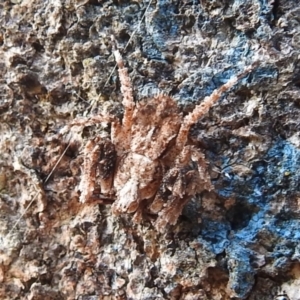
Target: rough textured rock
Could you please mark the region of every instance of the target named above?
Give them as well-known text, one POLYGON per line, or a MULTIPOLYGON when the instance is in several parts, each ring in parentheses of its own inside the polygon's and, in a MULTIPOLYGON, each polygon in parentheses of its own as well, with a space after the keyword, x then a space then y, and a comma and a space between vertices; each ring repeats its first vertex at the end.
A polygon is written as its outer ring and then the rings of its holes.
POLYGON ((118 2, 114 1, 13 0, 0 3, 0 217, 0 299, 214 299, 288 299, 298 300, 300 248, 299 243, 300 187, 300 141, 299 137, 300 71, 300 8, 297 0, 195 1, 118 2), (130 72, 137 101, 162 92, 171 96, 180 104, 183 113, 189 112, 204 97, 254 61, 262 61, 255 71, 240 82, 191 129, 190 138, 205 154, 210 166, 210 175, 215 190, 198 195, 188 203, 176 225, 167 227, 163 234, 157 232, 147 219, 139 225, 133 224, 130 215, 112 216, 109 205, 79 204, 78 184, 80 180, 81 151, 88 137, 107 133, 111 129, 99 126, 87 128, 75 138, 60 135, 60 129, 77 116, 109 111, 118 117, 122 115, 121 96, 112 52, 111 33, 115 36, 130 72), (66 152, 57 165, 59 158, 66 148, 66 152))

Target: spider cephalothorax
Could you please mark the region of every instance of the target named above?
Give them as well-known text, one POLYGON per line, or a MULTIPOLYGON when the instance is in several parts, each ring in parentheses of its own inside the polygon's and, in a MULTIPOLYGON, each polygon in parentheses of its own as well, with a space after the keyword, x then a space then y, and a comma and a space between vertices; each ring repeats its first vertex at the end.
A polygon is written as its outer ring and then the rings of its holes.
POLYGON ((123 95, 124 115, 121 122, 113 116, 100 115, 85 119, 76 119, 71 126, 77 125, 86 126, 102 122, 111 123, 111 137, 103 139, 97 137, 86 144, 84 151, 84 164, 79 189, 81 193, 80 201, 84 203, 90 201, 109 199, 113 201, 112 210, 115 214, 134 213, 135 221, 141 221, 144 212, 148 212, 157 216, 155 225, 158 230, 162 230, 168 224, 175 224, 185 204, 195 195, 204 190, 211 190, 212 187, 207 169, 207 164, 203 153, 195 147, 187 143, 190 127, 200 119, 220 97, 223 93, 229 89, 241 78, 253 69, 253 65, 234 77, 203 100, 191 113, 184 117, 180 113, 176 103, 171 97, 161 94, 148 101, 135 103, 133 96, 131 82, 119 52, 115 49, 114 53, 119 70, 121 89, 123 95))

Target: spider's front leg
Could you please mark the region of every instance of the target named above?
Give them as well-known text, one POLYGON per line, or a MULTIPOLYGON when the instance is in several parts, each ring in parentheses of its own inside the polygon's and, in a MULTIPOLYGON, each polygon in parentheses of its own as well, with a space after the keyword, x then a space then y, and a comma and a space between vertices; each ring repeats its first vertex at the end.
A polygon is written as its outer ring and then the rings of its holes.
POLYGON ((186 145, 190 128, 194 124, 206 114, 210 109, 222 96, 226 92, 236 84, 244 77, 248 74, 253 71, 253 69, 257 66, 258 62, 254 62, 254 63, 246 68, 240 73, 238 75, 234 76, 227 82, 218 88, 214 90, 210 96, 206 96, 201 102, 201 103, 196 106, 193 111, 184 118, 176 140, 176 144, 173 151, 179 153, 183 148, 186 145))
POLYGON ((121 85, 121 90, 123 97, 122 103, 124 107, 124 114, 121 127, 112 126, 112 140, 116 147, 118 152, 122 152, 130 150, 131 137, 131 133, 133 120, 133 116, 135 108, 135 103, 134 101, 132 84, 127 69, 124 65, 120 52, 116 49, 115 42, 114 38, 112 36, 113 46, 113 51, 118 69, 119 77, 121 85))

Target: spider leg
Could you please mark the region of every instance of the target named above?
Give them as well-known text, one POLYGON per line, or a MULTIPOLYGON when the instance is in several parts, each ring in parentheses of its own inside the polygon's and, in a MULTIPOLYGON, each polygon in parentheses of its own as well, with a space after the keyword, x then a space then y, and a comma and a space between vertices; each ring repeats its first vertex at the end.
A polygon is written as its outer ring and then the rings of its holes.
MULTIPOLYGON (((99 138, 94 138, 86 143, 83 152, 83 159, 84 157, 81 179, 79 185, 79 190, 81 194, 79 199, 81 203, 94 202, 103 203, 101 195, 105 196, 104 203, 107 197, 111 192, 114 168, 116 157, 115 148, 110 140, 106 139, 102 140, 99 138), (95 202, 95 192, 97 189, 97 185, 98 181, 100 185, 100 198, 95 202)), ((119 121, 116 117, 108 115, 98 115, 85 118, 86 117, 77 118, 61 130, 59 134, 63 135, 69 133, 74 126, 84 127, 91 126, 104 122, 105 123, 111 123, 116 128, 120 127, 119 121)))
MULTIPOLYGON (((120 55, 119 49, 118 51, 115 46, 113 51, 118 68, 119 77, 121 85, 121 90, 123 97, 122 103, 125 109, 123 118, 122 123, 122 128, 120 133, 116 132, 114 135, 118 141, 118 133, 121 139, 120 144, 122 142, 124 149, 129 149, 130 147, 131 135, 131 131, 133 116, 135 105, 133 94, 133 90, 132 85, 127 69, 124 65, 121 54, 120 55)), ((115 43, 113 36, 112 38, 113 42, 115 43)))
POLYGON ((158 230, 162 232, 167 224, 175 225, 184 207, 190 200, 193 196, 205 190, 210 191, 212 187, 204 154, 200 152, 195 148, 190 146, 185 146, 184 148, 178 156, 173 167, 166 173, 152 203, 149 208, 151 213, 159 214, 155 226, 158 230))
POLYGON ((81 192, 80 199, 80 203, 85 203, 90 201, 94 202, 95 194, 97 183, 100 190, 100 200, 105 200, 112 192, 112 184, 115 165, 116 155, 115 149, 113 145, 110 140, 106 139, 102 140, 100 138, 96 138, 87 142, 83 154, 84 159, 82 172, 81 179, 79 186, 79 191, 81 192))
POLYGON ((87 117, 80 117, 75 119, 67 125, 63 127, 60 131, 60 134, 65 135, 63 134, 69 133, 72 127, 77 126, 83 127, 92 126, 101 123, 108 123, 117 124, 114 126, 119 126, 119 122, 117 118, 116 117, 107 115, 108 116, 98 115, 97 116, 87 117))
POLYGON ((205 115, 214 104, 219 100, 223 93, 227 91, 231 88, 241 79, 252 71, 256 67, 257 63, 255 63, 250 66, 244 69, 241 73, 236 76, 232 77, 229 81, 217 89, 213 91, 211 95, 204 98, 204 99, 200 104, 195 107, 193 111, 184 118, 183 122, 178 134, 176 141, 176 151, 180 152, 183 148, 186 143, 189 132, 191 126, 197 122, 201 117, 205 115))
POLYGON ((90 140, 86 145, 84 149, 84 159, 82 173, 80 182, 79 187, 79 191, 81 192, 80 199, 79 199, 81 203, 85 203, 89 201, 91 198, 93 194, 95 188, 96 172, 97 164, 99 159, 100 153, 100 148, 98 144, 97 146, 94 140, 90 140))

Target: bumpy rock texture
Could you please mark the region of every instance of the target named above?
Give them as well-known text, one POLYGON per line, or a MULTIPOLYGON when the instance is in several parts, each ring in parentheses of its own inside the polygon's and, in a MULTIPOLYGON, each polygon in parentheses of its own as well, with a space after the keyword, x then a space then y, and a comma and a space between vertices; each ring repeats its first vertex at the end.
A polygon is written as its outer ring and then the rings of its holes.
POLYGON ((300 282, 299 216, 300 212, 300 141, 299 137, 300 105, 300 8, 297 0, 281 0, 179 1, 127 2, 84 0, 80 1, 60 0, 11 0, 0 3, 0 217, 0 299, 214 299, 283 299, 297 299, 300 282), (191 129, 190 138, 205 154, 210 166, 210 174, 214 189, 200 194, 188 203, 176 225, 167 227, 165 233, 158 233, 147 219, 139 225, 133 224, 130 215, 116 217, 111 214, 110 205, 79 204, 78 183, 80 179, 83 147, 89 137, 108 133, 110 128, 98 126, 87 128, 74 139, 59 134, 61 128, 77 116, 108 111, 118 117, 122 116, 121 95, 116 72, 112 73, 115 63, 112 55, 111 34, 115 37, 127 63, 138 100, 163 92, 172 96, 181 107, 183 113, 189 112, 201 99, 252 62, 260 60, 260 65, 234 88, 201 120, 191 129), (66 148, 66 152, 57 165, 59 158, 66 148))

